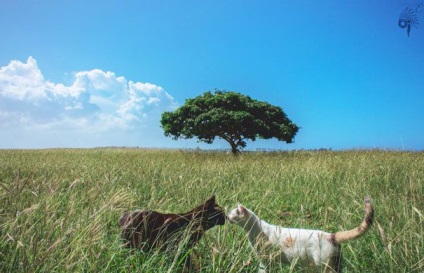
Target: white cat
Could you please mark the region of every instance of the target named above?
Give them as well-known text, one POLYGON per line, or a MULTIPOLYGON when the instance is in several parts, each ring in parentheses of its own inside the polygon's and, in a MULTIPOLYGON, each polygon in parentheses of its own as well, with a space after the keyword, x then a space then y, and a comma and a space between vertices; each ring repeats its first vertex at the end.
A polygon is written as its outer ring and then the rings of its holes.
POLYGON ((244 229, 248 236, 251 245, 254 249, 260 261, 259 272, 264 273, 271 265, 292 264, 298 262, 305 268, 314 272, 341 272, 341 242, 357 238, 363 235, 370 227, 373 221, 374 212, 370 198, 365 198, 365 217, 360 226, 351 230, 332 233, 325 232, 320 230, 315 230, 291 228, 286 228, 270 224, 257 217, 253 212, 241 205, 231 211, 228 216, 229 222, 238 225, 244 229))

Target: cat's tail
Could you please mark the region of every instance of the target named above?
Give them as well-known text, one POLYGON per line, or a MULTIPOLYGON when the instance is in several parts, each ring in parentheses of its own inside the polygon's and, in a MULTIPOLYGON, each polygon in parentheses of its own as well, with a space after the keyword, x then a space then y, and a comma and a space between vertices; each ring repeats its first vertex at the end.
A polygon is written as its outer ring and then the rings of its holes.
POLYGON ((373 222, 374 214, 374 210, 369 197, 366 197, 364 201, 364 205, 365 215, 363 222, 357 227, 353 229, 345 231, 335 232, 337 233, 332 234, 331 238, 334 242, 339 243, 349 240, 355 239, 363 235, 371 226, 373 222))

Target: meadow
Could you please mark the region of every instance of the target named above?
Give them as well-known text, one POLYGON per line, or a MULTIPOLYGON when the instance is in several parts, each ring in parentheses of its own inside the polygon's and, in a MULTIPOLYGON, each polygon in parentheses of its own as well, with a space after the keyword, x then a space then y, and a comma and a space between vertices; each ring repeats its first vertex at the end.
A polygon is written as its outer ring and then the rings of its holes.
MULTIPOLYGON (((364 237, 343 244, 344 272, 424 272, 424 152, 365 150, 339 151, 298 151, 267 153, 249 152, 236 157, 220 152, 130 149, 51 149, 45 150, 0 150, 0 272, 176 272, 178 261, 165 254, 134 252, 122 247, 117 224, 120 214, 125 210, 147 208, 164 212, 183 212, 189 210, 215 194, 218 203, 228 211, 240 202, 270 223, 293 227, 320 229, 332 232, 354 228, 362 221, 364 196, 372 197, 375 213, 375 223, 364 237)), ((227 224, 209 230, 194 251, 202 272, 257 272, 258 263, 242 230, 235 225, 227 224)), ((295 264, 284 267, 284 272, 300 272, 295 264)))

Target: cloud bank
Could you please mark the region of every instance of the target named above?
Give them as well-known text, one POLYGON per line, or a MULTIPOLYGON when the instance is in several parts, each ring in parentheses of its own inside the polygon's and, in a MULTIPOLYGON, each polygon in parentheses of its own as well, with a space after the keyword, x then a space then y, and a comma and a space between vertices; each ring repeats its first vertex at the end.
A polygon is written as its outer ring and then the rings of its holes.
POLYGON ((156 146, 158 137, 164 138, 160 124, 160 116, 162 112, 176 109, 178 105, 174 98, 161 87, 150 83, 134 82, 112 72, 98 69, 76 72, 73 76, 73 82, 69 85, 49 81, 45 79, 34 58, 30 57, 25 62, 14 60, 7 65, 0 68, 0 148, 35 148, 58 147, 136 146, 156 146))

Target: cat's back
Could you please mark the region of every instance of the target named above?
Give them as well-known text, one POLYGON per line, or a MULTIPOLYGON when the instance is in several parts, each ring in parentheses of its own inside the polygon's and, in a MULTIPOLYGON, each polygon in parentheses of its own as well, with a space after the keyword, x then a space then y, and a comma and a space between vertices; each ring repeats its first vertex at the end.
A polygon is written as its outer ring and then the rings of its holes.
POLYGON ((286 228, 275 226, 274 228, 275 232, 275 236, 274 241, 278 241, 281 246, 286 248, 300 246, 305 247, 312 246, 318 243, 319 244, 331 237, 330 233, 320 230, 312 229, 290 228, 286 228))

